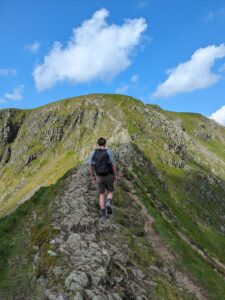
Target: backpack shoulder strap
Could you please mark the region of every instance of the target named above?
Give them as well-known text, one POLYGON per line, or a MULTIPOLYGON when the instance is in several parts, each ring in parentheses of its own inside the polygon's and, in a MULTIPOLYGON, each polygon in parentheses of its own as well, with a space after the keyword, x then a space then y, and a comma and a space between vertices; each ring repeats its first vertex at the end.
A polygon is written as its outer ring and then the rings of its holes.
POLYGON ((98 149, 94 149, 96 150, 93 150, 93 157, 92 157, 93 159, 96 154, 98 149))

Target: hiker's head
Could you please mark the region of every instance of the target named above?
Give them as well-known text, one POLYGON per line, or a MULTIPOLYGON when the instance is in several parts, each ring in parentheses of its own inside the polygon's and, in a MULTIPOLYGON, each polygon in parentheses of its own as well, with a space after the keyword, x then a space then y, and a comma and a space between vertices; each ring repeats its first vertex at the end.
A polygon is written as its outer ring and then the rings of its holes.
POLYGON ((98 143, 99 147, 105 147, 106 145, 106 139, 102 137, 101 136, 98 140, 98 143))

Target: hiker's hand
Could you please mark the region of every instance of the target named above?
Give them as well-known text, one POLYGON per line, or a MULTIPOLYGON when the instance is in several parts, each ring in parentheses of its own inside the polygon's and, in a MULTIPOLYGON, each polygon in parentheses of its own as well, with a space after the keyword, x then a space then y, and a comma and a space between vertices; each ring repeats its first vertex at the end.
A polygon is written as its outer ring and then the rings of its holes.
POLYGON ((96 176, 91 176, 91 179, 92 183, 95 183, 96 179, 96 176))
POLYGON ((113 181, 116 182, 117 182, 118 178, 117 175, 114 175, 113 177, 113 181))

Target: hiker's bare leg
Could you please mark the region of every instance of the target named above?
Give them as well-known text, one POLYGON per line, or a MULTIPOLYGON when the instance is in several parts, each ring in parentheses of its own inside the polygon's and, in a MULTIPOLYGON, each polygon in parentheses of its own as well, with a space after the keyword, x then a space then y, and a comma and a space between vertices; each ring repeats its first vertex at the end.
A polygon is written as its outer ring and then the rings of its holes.
POLYGON ((100 194, 99 198, 99 202, 101 209, 104 209, 105 207, 105 193, 101 193, 103 194, 100 194))
POLYGON ((107 199, 112 199, 113 197, 113 192, 112 191, 108 191, 107 195, 107 199))

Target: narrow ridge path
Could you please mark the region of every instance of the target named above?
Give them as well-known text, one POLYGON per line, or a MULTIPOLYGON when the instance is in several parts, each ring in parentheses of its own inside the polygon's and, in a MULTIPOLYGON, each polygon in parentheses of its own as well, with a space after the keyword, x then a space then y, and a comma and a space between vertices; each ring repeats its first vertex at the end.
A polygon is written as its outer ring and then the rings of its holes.
POLYGON ((44 299, 55 300, 81 300, 85 299, 100 300, 120 300, 124 299, 135 300, 144 300, 153 299, 152 294, 153 286, 149 278, 135 265, 130 260, 126 253, 128 248, 121 239, 120 227, 114 223, 113 219, 107 221, 102 223, 98 215, 97 196, 96 189, 91 184, 88 175, 88 171, 86 166, 82 165, 77 171, 66 179, 64 190, 63 194, 57 196, 55 204, 56 208, 56 212, 52 226, 59 232, 55 238, 50 242, 52 246, 51 253, 63 257, 63 262, 52 270, 53 285, 51 281, 46 281, 43 286, 44 292, 44 299))

